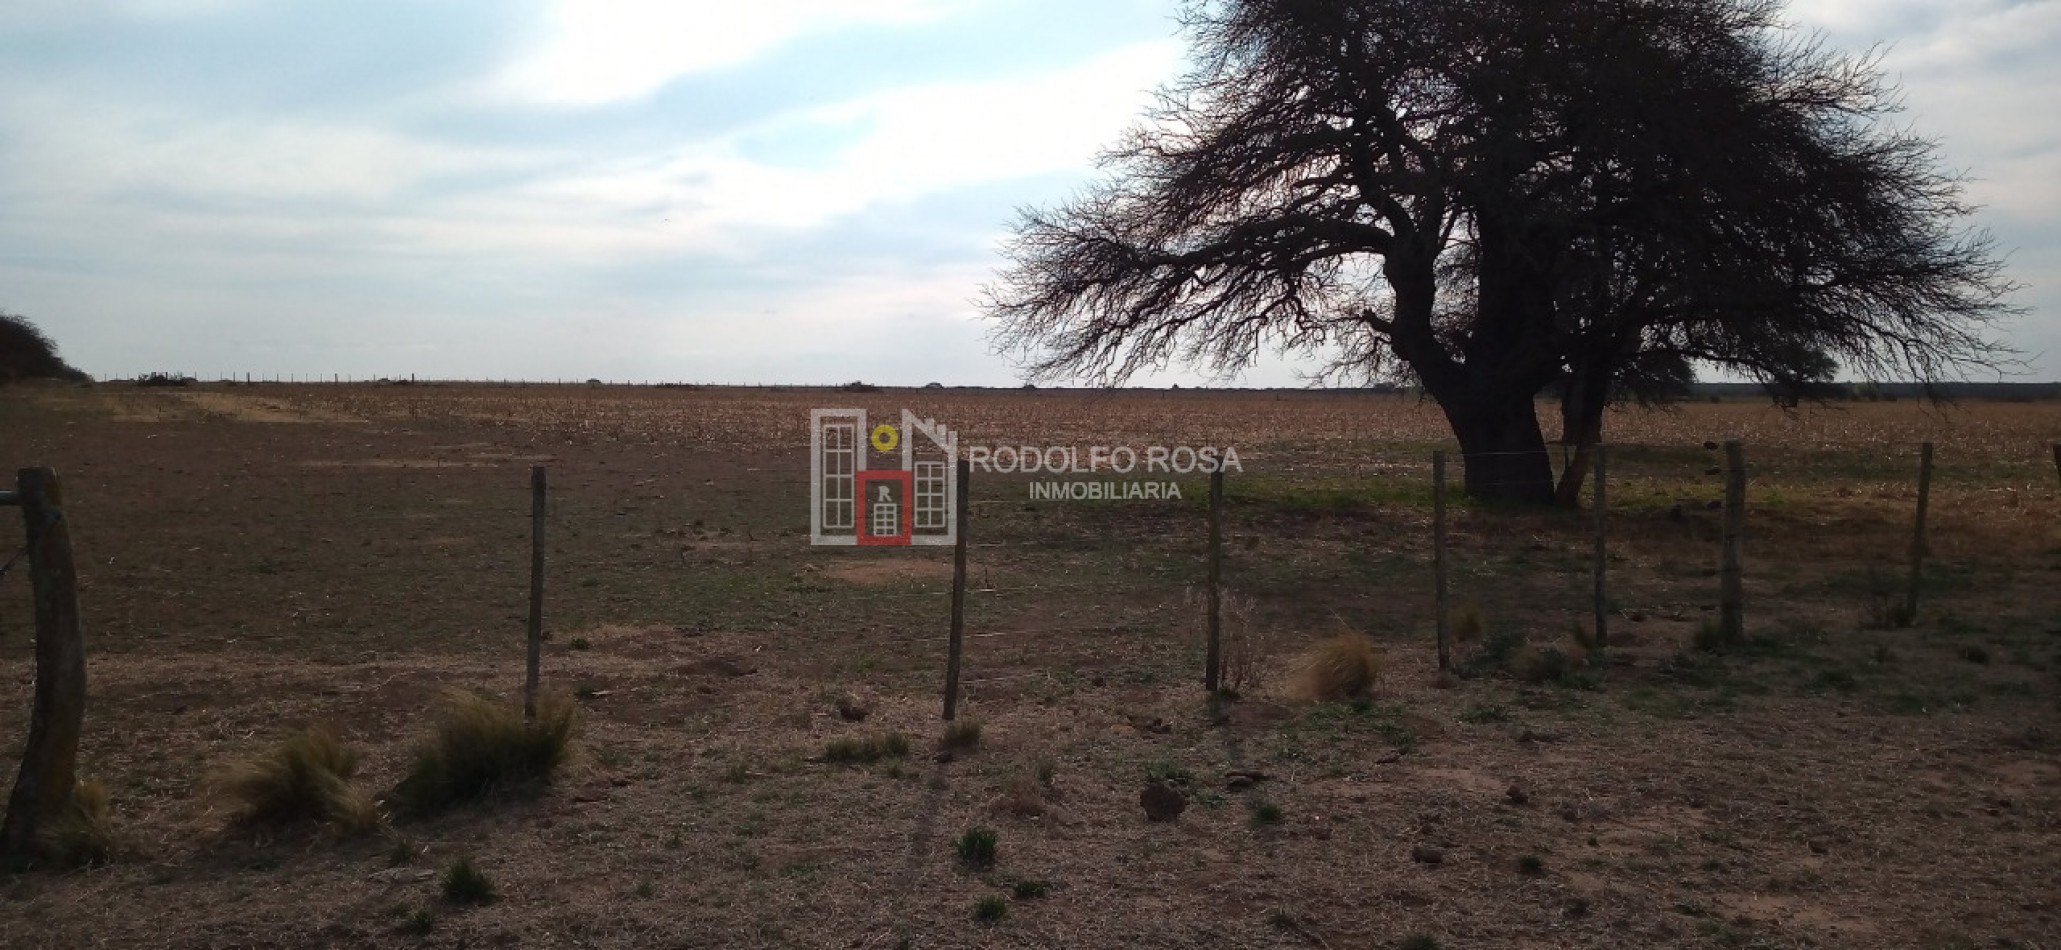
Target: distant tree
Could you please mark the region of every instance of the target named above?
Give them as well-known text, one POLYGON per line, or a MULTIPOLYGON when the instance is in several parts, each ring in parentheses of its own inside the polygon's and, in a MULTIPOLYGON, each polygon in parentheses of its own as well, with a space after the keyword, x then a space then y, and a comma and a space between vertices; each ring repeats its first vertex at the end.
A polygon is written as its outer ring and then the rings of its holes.
POLYGON ((89 376, 66 363, 59 355, 56 345, 32 322, 24 317, 0 311, 0 384, 26 379, 42 378, 78 381, 86 381, 89 376))
POLYGON ((1162 93, 1159 108, 1104 160, 1111 177, 1082 197, 1051 210, 1026 210, 1006 251, 1012 264, 986 293, 1001 344, 1026 356, 1032 378, 1086 376, 1112 381, 1178 360, 1230 374, 1248 365, 1265 345, 1338 355, 1337 369, 1420 385, 1440 404, 1466 457, 1466 488, 1472 496, 1573 503, 1611 402, 1674 399, 1704 366, 1726 368, 1795 395, 1844 367, 1931 380, 1997 364, 2011 355, 1986 334, 1990 322, 2014 311, 1989 235, 1964 229, 1958 179, 1938 167, 1935 144, 1887 123, 1900 106, 1872 58, 1837 55, 1783 27, 1778 0, 1199 0, 1185 10, 1196 66, 1162 93), (1549 388, 1561 392, 1562 441, 1578 449, 1556 483, 1534 403, 1549 388))

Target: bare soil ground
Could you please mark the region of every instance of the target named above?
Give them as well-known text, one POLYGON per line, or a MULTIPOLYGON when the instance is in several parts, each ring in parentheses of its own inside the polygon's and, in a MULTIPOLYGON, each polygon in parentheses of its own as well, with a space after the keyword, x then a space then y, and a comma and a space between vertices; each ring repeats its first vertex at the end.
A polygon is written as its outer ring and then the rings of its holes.
MULTIPOLYGON (((1787 413, 1739 402, 1612 418, 1612 649, 1563 683, 1527 685, 1493 671, 1434 687, 1428 451, 1445 437, 1436 409, 1392 397, 1304 393, 806 392, 531 387, 216 387, 161 391, 108 386, 0 390, 0 463, 54 465, 64 477, 81 572, 92 690, 82 768, 111 788, 121 851, 107 867, 0 879, 0 946, 1115 946, 1457 947, 2061 947, 2061 495, 2047 447, 2061 437, 2061 405, 1877 403, 1787 413), (1020 480, 975 485, 964 711, 985 724, 977 749, 937 755, 950 551, 814 549, 807 544, 807 409, 857 403, 883 419, 903 406, 948 421, 969 440, 1023 444, 1237 444, 1246 469, 1230 484, 1225 571, 1260 682, 1221 702, 1201 691, 1202 481, 1174 502, 1033 503, 1020 480), (307 721, 334 722, 365 754, 369 788, 395 782, 439 689, 461 685, 511 695, 521 679, 531 463, 551 469, 548 685, 577 694, 585 723, 575 766, 545 794, 395 827, 395 840, 261 835, 233 826, 208 777, 307 721), (1690 647, 1716 602, 1718 462, 1704 442, 1737 437, 1751 458, 1747 646, 1716 655, 1690 647), (1343 628, 1375 636, 1387 666, 1377 694, 1359 703, 1307 702, 1295 692, 1297 653, 1343 628), (1916 624, 1889 625, 1907 570, 1917 440, 1940 443, 1929 562, 1916 624), (436 880, 386 872, 403 852, 406 868, 436 872, 469 855, 498 885, 500 900, 468 909, 441 901, 436 880), (821 762, 828 741, 891 730, 917 737, 912 756, 860 765, 821 762), (1177 822, 1147 823, 1137 797, 1149 774, 1183 786, 1190 805, 1177 822), (961 865, 952 843, 973 825, 999 832, 993 869, 961 865), (976 920, 975 901, 995 895, 1008 908, 1000 921, 976 920), (862 723, 839 715, 840 698, 869 709, 862 723)), ((1454 591, 1497 637, 1560 645, 1590 615, 1588 513, 1498 511, 1455 502, 1454 591)), ((33 685, 25 583, 0 580, 0 734, 12 763, 33 685)))

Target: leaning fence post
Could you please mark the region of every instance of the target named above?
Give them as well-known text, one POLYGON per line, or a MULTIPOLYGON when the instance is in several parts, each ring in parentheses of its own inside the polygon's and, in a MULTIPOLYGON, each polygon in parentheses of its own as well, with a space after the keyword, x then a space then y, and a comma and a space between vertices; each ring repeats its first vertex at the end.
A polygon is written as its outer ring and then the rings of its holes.
POLYGON ((1607 647, 1608 639, 1607 552, 1608 503, 1607 498, 1607 447, 1599 443, 1594 448, 1594 555, 1593 584, 1594 640, 1599 649, 1607 647))
POLYGON ((1205 688, 1212 693, 1219 689, 1221 677, 1221 521, 1223 503, 1224 475, 1220 469, 1211 473, 1209 495, 1207 571, 1207 651, 1205 675, 1205 688))
POLYGON ((1922 566, 1926 551, 1926 525, 1933 468, 1934 444, 1929 442, 1922 443, 1918 494, 1911 553, 1911 567, 1904 612, 1902 619, 1907 624, 1916 621, 1922 576, 1922 566))
POLYGON ((1743 542, 1746 495, 1746 477, 1742 442, 1733 439, 1724 444, 1727 471, 1726 476, 1720 582, 1719 640, 1724 643, 1735 644, 1743 641, 1743 542))
POLYGON ((35 860, 39 826, 70 803, 75 792, 77 755, 85 708, 86 672, 74 564, 59 479, 49 468, 21 469, 15 501, 22 507, 27 536, 35 628, 36 677, 28 735, 17 778, 0 831, 0 854, 10 866, 21 867, 35 860))
POLYGON ((539 684, 543 629, 543 621, 547 482, 546 467, 533 465, 531 473, 532 510, 531 515, 532 539, 530 592, 527 637, 527 649, 524 697, 525 722, 534 721, 539 684))
POLYGON ((1438 668, 1441 673, 1448 672, 1450 667, 1449 619, 1447 597, 1446 528, 1445 522, 1446 504, 1446 454, 1442 449, 1433 453, 1433 516, 1435 623, 1438 668))
POLYGON ((958 705, 964 622, 964 602, 966 585, 969 518, 970 464, 964 457, 957 460, 954 520, 954 567, 948 652, 943 713, 944 721, 955 720, 958 705))

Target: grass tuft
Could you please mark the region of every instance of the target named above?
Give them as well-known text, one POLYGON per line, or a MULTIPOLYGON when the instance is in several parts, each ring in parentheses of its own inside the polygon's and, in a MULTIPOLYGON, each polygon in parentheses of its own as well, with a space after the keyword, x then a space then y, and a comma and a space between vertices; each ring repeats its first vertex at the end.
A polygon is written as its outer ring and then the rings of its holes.
POLYGON ((977 826, 966 830, 954 845, 959 860, 974 868, 988 868, 994 865, 998 857, 998 833, 992 828, 977 826))
POLYGON ((975 920, 985 923, 993 923, 998 922, 1006 917, 1008 913, 1007 901, 999 895, 988 895, 977 900, 974 906, 973 916, 975 920))
POLYGON ((1303 689, 1307 698, 1322 700, 1341 700, 1367 696, 1371 693, 1381 673, 1383 663, 1370 638, 1355 632, 1346 632, 1319 641, 1306 656, 1303 672, 1303 689))
POLYGON ((940 741, 940 747, 949 750, 970 750, 978 747, 982 736, 983 722, 977 717, 969 717, 964 719, 955 720, 947 725, 940 741))
POLYGON ((903 758, 910 752, 910 742, 907 736, 898 732, 890 732, 879 736, 836 739, 827 744, 823 754, 824 761, 839 763, 869 763, 885 758, 903 758))
POLYGON ((1542 858, 1535 854, 1525 854, 1518 858, 1517 863, 1518 869, 1524 874, 1536 876, 1544 873, 1544 863, 1542 858))
POLYGON ((460 857, 447 871, 442 880, 442 893, 445 900, 455 904, 488 904, 497 899, 497 890, 492 880, 476 867, 469 857, 460 857))
POLYGON ((412 815, 431 815, 462 804, 485 800, 499 794, 547 785, 567 758, 578 721, 574 704, 559 695, 539 698, 534 722, 525 722, 520 709, 470 691, 454 690, 445 692, 432 735, 420 745, 410 769, 394 793, 395 800, 412 815))
POLYGON ((344 836, 375 831, 384 821, 372 797, 351 784, 360 757, 332 727, 319 724, 290 734, 265 753, 230 768, 223 780, 223 788, 238 805, 242 822, 275 826, 305 822, 324 822, 344 836))
POLYGON ((1279 804, 1265 800, 1254 800, 1249 805, 1252 822, 1257 826, 1266 826, 1278 824, 1285 819, 1285 811, 1279 804))
POLYGON ((82 778, 76 781, 70 798, 58 812, 44 821, 38 831, 38 844, 41 855, 55 866, 62 868, 90 867, 105 864, 113 857, 114 845, 108 793, 100 781, 82 778))

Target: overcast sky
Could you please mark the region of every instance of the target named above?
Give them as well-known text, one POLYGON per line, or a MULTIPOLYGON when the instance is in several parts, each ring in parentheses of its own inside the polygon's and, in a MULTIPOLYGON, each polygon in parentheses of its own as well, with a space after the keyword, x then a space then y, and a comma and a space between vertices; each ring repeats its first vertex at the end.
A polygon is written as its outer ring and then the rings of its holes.
MULTIPOLYGON (((993 354, 973 303, 1016 207, 1057 201, 1092 179, 1092 157, 1137 116, 1151 87, 1177 75, 1184 49, 1167 0, 0 0, 0 308, 36 319, 82 369, 105 376, 152 370, 223 373, 795 382, 1012 384, 1015 368, 993 354)), ((1792 16, 1847 48, 1887 42, 1886 67, 1908 86, 1909 119, 1966 172, 2033 311, 2009 336, 2033 360, 2029 380, 2061 377, 2061 1, 1808 0, 1792 16)), ((1246 385, 1296 384, 1295 366, 1277 361, 1245 375, 1246 385)))

